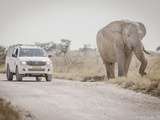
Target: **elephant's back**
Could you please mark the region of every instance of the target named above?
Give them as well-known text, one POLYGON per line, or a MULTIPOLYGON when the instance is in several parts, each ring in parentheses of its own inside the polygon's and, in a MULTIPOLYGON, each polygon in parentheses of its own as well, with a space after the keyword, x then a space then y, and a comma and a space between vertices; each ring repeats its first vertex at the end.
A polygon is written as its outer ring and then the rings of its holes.
POLYGON ((121 21, 114 21, 110 23, 101 29, 104 31, 108 31, 117 32, 121 33, 122 31, 123 25, 127 22, 123 20, 119 20, 121 21))

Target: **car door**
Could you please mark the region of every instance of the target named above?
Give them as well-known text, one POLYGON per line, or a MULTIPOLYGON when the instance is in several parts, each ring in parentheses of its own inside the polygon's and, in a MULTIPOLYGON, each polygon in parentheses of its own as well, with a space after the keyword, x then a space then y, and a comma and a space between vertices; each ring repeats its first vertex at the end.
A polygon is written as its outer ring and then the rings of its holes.
POLYGON ((16 69, 16 65, 18 54, 18 48, 15 48, 13 51, 11 59, 10 69, 14 74, 16 69))

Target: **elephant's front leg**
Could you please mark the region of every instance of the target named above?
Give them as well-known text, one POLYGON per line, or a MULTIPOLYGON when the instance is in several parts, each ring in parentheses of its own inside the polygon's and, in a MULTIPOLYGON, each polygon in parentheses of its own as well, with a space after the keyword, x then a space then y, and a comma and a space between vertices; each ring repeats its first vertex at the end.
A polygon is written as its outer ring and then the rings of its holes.
POLYGON ((117 56, 118 70, 118 76, 125 76, 125 55, 123 50, 120 50, 116 52, 118 53, 117 56))
POLYGON ((111 78, 115 78, 115 63, 110 63, 110 74, 111 78))
POLYGON ((110 74, 109 63, 106 62, 104 63, 106 70, 108 81, 110 78, 110 74))
POLYGON ((108 79, 112 78, 110 79, 115 78, 115 71, 114 73, 115 67, 115 63, 113 63, 105 62, 105 65, 108 79))
POLYGON ((125 75, 126 77, 129 69, 129 67, 132 57, 132 51, 131 50, 127 50, 125 53, 125 75))

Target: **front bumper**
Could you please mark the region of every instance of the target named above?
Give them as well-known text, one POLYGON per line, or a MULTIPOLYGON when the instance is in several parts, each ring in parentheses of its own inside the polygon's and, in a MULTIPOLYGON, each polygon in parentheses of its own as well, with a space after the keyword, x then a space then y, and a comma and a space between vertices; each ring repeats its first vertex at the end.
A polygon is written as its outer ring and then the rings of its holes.
POLYGON ((43 75, 52 74, 53 72, 53 66, 52 65, 38 66, 33 66, 25 65, 21 65, 18 67, 19 73, 19 74, 28 76, 32 76, 33 75, 34 76, 39 75, 43 75))

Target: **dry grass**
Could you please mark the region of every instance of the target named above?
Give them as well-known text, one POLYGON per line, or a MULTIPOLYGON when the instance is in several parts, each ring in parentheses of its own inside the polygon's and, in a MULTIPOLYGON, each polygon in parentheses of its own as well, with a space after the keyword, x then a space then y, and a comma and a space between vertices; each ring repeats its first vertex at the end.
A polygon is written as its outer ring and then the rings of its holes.
MULTIPOLYGON (((96 51, 91 51, 86 54, 84 54, 78 51, 71 51, 68 56, 71 62, 66 63, 63 56, 56 57, 55 56, 53 60, 54 66, 54 75, 56 78, 60 78, 77 80, 81 80, 87 78, 85 77, 103 76, 105 75, 105 70, 104 66, 100 57, 96 51)), ((160 77, 160 56, 147 56, 148 61, 147 72, 148 73, 147 77, 150 79, 159 79, 160 77)), ((139 61, 134 56, 131 63, 129 70, 129 76, 133 76, 132 75, 137 77, 138 75, 138 69, 140 65, 139 61)), ((117 65, 116 67, 116 75, 117 73, 117 65)))
POLYGON ((147 77, 143 77, 143 78, 139 76, 136 76, 132 77, 130 76, 126 78, 121 77, 123 78, 117 78, 113 80, 109 80, 110 83, 112 83, 120 85, 121 87, 137 91, 137 92, 141 92, 149 94, 156 96, 160 96, 160 80, 154 80, 150 79, 147 77))
POLYGON ((87 54, 83 55, 84 54, 77 51, 73 51, 69 54, 69 58, 71 62, 72 63, 66 63, 63 56, 55 57, 53 61, 54 61, 54 77, 57 78, 67 79, 74 80, 84 80, 88 79, 97 78, 103 76, 104 76, 105 73, 104 72, 105 70, 101 60, 98 56, 97 58, 95 52, 92 52, 87 54), (89 56, 87 55, 89 54, 89 56))
POLYGON ((4 73, 5 72, 5 68, 4 64, 0 64, 0 73, 4 73))
MULTIPOLYGON (((89 81, 99 81, 104 80, 106 72, 105 74, 105 69, 100 57, 96 51, 90 51, 84 54, 84 53, 77 51, 72 51, 68 54, 68 58, 65 62, 64 56, 57 56, 53 57, 54 70, 54 74, 53 72, 55 78, 64 79, 74 80, 89 81)), ((142 91, 140 92, 151 94, 156 96, 160 96, 160 56, 156 55, 152 55, 154 56, 147 56, 148 61, 147 72, 148 73, 146 76, 142 77, 138 74, 138 69, 140 65, 139 61, 134 57, 133 58, 129 69, 129 73, 127 78, 119 78, 117 77, 116 79, 110 80, 107 82, 117 84, 125 88, 131 89, 137 91, 142 91)), ((0 71, 4 71, 4 65, 0 65, 0 71)))
POLYGON ((160 56, 154 56, 156 57, 151 57, 149 60, 148 74, 149 72, 148 77, 148 78, 152 80, 160 80, 160 56))
POLYGON ((0 98, 0 120, 36 120, 35 116, 34 116, 28 111, 22 110, 14 106, 9 102, 4 99, 0 98))
MULTIPOLYGON (((71 63, 72 64, 68 64, 64 62, 64 60, 63 56, 55 57, 54 62, 54 77, 57 78, 67 79, 74 80, 80 80, 84 81, 91 80, 91 81, 104 80, 105 70, 105 69, 101 60, 101 59, 95 51, 91 51, 90 53, 84 55, 81 53, 77 51, 72 52, 67 56, 69 56, 71 63)), ((160 56, 147 56, 148 62, 147 72, 148 74, 146 76, 142 77, 138 74, 138 69, 140 64, 138 60, 134 57, 133 57, 131 65, 129 71, 128 77, 120 78, 116 77, 118 78, 110 80, 107 82, 117 84, 125 88, 131 89, 140 92, 146 93, 157 96, 160 96, 160 56)))
POLYGON ((134 60, 132 63, 132 67, 135 69, 130 69, 128 76, 129 77, 123 77, 110 80, 108 81, 111 83, 117 84, 124 88, 125 88, 137 91, 137 92, 141 92, 149 94, 156 96, 160 96, 160 57, 156 56, 148 56, 148 58, 149 64, 147 68, 147 72, 148 74, 146 76, 142 77, 136 72, 138 70, 138 66, 140 65, 135 65, 134 60))
POLYGON ((11 102, 7 102, 3 99, 0 99, 0 120, 21 120, 21 117, 19 113, 10 103, 11 102))

